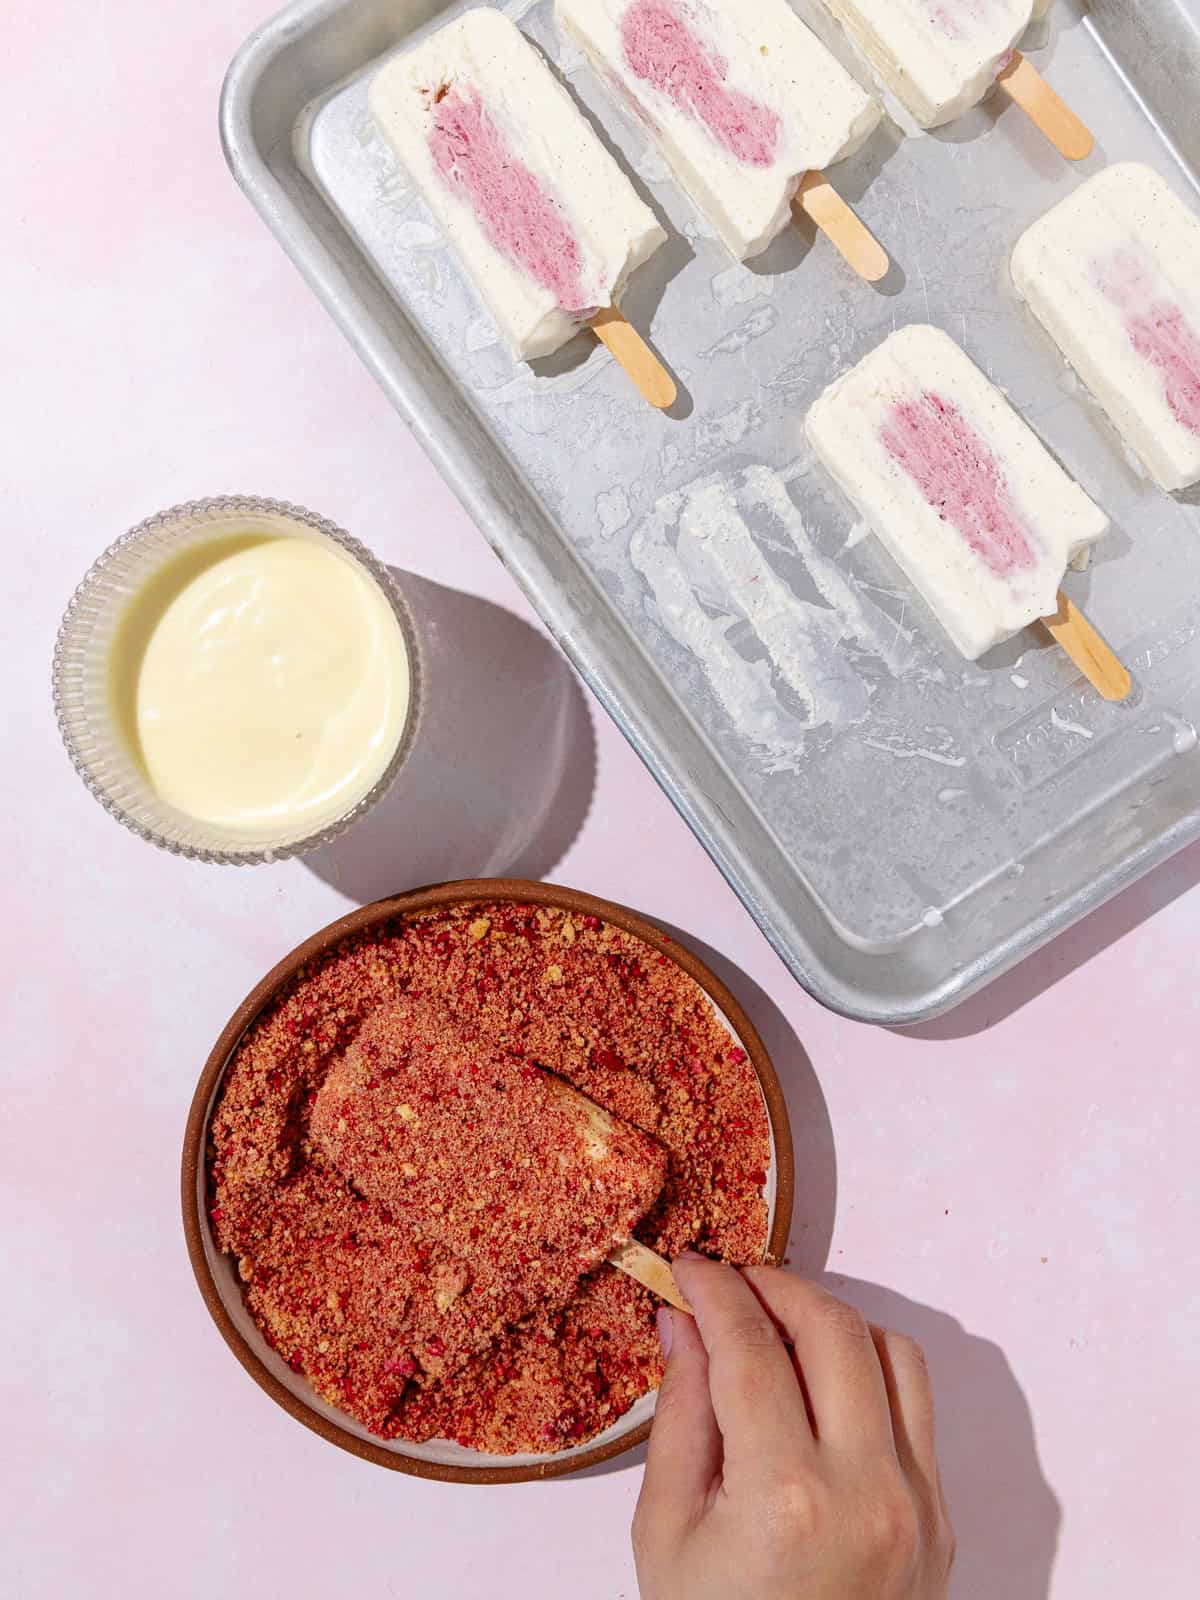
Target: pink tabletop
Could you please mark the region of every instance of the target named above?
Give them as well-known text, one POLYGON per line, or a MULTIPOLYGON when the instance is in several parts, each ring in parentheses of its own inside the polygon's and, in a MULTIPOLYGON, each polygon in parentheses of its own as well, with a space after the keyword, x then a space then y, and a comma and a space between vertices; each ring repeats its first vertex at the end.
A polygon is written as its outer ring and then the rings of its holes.
POLYGON ((354 902, 430 879, 497 872, 547 877, 630 903, 714 951, 772 1047, 791 1102, 801 1172, 792 1261, 926 1345, 940 1402, 944 1469, 962 1545, 957 1594, 982 1600, 1184 1600, 1200 1567, 1197 1207, 1200 850, 1190 851, 945 1021, 902 1037, 832 1017, 799 990, 614 728, 580 690, 504 572, 227 175, 215 130, 224 66, 267 8, 264 0, 166 6, 146 0, 8 0, 2 327, 8 418, 0 442, 9 535, 9 756, 0 773, 8 836, 3 1003, 6 1104, 1 1126, 7 1340, 0 1592, 18 1597, 445 1596, 516 1600, 563 1590, 583 1600, 635 1595, 628 1535, 641 1461, 579 1480, 482 1491, 409 1481, 351 1459, 295 1424, 249 1381, 216 1335, 194 1287, 178 1221, 178 1161, 185 1114, 205 1052, 234 1005, 277 957, 354 902), (320 859, 251 870, 209 869, 156 853, 108 820, 69 771, 47 705, 52 635, 71 589, 98 550, 141 516, 182 499, 236 490, 298 500, 339 521, 407 574, 433 631, 438 714, 404 788, 378 822, 320 859))

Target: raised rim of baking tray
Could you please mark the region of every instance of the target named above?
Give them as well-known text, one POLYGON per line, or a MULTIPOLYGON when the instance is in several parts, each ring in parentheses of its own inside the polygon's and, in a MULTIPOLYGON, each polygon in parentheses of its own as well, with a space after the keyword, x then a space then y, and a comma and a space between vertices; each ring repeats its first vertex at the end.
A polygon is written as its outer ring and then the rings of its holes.
POLYGON ((1155 817, 1142 810, 1143 828, 1120 857, 1089 876, 1086 839, 1065 852, 1062 840, 1041 849, 1047 882, 1064 886, 1039 909, 997 932, 995 942, 958 960, 949 934, 922 955, 885 961, 839 937, 704 734, 673 694, 664 676, 614 612, 597 584, 383 282, 360 252, 297 158, 294 136, 309 106, 446 7, 440 0, 296 0, 254 32, 231 64, 221 96, 220 133, 231 172, 297 268, 344 332, 588 686, 625 735, 798 982, 826 1007, 857 1020, 891 1026, 916 1025, 955 1007, 1200 836, 1200 806, 1155 817), (1068 882, 1064 856, 1078 857, 1077 875, 1068 882))

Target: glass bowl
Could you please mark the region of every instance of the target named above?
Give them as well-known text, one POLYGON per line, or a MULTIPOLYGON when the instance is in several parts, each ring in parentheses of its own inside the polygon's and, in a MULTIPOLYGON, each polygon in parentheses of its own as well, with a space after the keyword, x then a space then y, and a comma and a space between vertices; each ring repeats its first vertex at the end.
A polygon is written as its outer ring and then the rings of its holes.
POLYGON ((149 842, 178 855, 220 864, 260 864, 284 859, 322 846, 341 834, 372 808, 392 784, 412 749, 421 717, 422 669, 416 620, 390 572, 363 545, 333 523, 293 504, 255 497, 221 497, 177 506, 152 516, 122 536, 97 559, 74 594, 58 631, 53 660, 53 698, 58 725, 70 759, 89 791, 115 819, 149 842), (408 660, 411 691, 406 718, 394 752, 383 774, 349 808, 314 823, 311 817, 273 836, 238 831, 201 820, 167 803, 157 794, 132 754, 117 724, 110 693, 110 651, 131 599, 159 571, 182 552, 212 540, 244 532, 298 537, 335 546, 353 561, 383 593, 397 621, 408 660))

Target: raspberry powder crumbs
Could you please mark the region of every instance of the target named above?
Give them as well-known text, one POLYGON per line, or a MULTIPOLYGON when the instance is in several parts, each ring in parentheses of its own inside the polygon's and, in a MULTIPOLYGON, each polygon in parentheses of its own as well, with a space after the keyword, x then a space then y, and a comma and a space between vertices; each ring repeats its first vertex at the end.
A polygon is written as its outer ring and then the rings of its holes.
POLYGON ((630 1233, 668 1258, 689 1247, 740 1264, 761 1260, 766 1247, 769 1128, 755 1072, 697 984, 664 955, 599 918, 509 902, 410 915, 348 940, 305 967, 238 1045, 209 1125, 209 1211, 218 1247, 236 1258, 246 1304, 267 1341, 321 1396, 385 1439, 448 1439, 489 1454, 550 1453, 582 1443, 608 1428, 662 1379, 652 1294, 603 1262, 608 1249, 630 1233), (608 1114, 582 1114, 568 1084, 608 1114))

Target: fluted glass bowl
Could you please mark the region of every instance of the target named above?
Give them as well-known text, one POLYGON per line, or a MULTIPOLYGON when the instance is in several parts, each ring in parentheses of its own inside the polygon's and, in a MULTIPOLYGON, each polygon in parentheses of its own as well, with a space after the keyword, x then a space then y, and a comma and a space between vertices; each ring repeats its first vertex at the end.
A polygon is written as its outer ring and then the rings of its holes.
POLYGON ((256 864, 280 860, 327 844, 368 812, 393 783, 415 740, 422 704, 422 673, 417 628, 409 606, 390 573, 362 544, 332 523, 300 507, 263 498, 222 497, 177 506, 154 515, 118 539, 94 563, 71 600, 58 632, 53 661, 53 698, 58 725, 70 759, 90 792, 113 817, 145 840, 175 854, 221 864, 256 864), (158 572, 182 552, 212 540, 246 532, 299 537, 336 546, 362 569, 384 594, 396 618, 409 660, 410 696, 406 720, 390 762, 380 778, 349 807, 314 827, 310 817, 301 828, 268 837, 242 834, 192 816, 165 802, 155 791, 131 753, 117 723, 110 694, 110 651, 131 599, 158 572))

